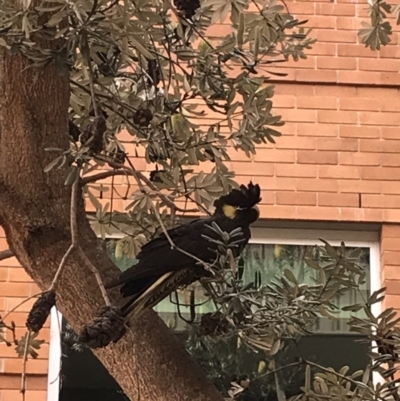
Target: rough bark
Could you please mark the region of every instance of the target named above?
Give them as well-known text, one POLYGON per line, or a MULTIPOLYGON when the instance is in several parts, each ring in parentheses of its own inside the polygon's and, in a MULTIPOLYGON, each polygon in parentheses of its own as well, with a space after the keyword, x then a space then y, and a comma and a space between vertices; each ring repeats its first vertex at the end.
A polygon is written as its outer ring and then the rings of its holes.
MULTIPOLYGON (((54 170, 45 174, 43 170, 55 155, 45 151, 46 147, 68 148, 67 113, 69 101, 69 91, 68 76, 58 74, 53 64, 42 70, 32 68, 26 69, 28 62, 22 55, 12 55, 5 51, 1 60, 0 133, 0 223, 4 228, 10 249, 35 282, 44 290, 48 288, 63 255, 70 244, 71 238, 69 224, 70 189, 64 186, 67 170, 54 170)), ((138 321, 119 343, 94 352, 132 400, 161 401, 215 401, 222 400, 221 396, 173 335, 155 313, 149 311, 138 321)), ((94 277, 77 252, 73 252, 67 262, 57 289, 57 300, 59 308, 72 326, 76 330, 93 317, 95 310, 104 303, 94 277)), ((96 237, 86 220, 83 200, 79 206, 78 219, 81 246, 106 280, 115 275, 118 271, 107 256, 103 245, 96 237)), ((112 293, 112 299, 116 301, 116 295, 112 293)))

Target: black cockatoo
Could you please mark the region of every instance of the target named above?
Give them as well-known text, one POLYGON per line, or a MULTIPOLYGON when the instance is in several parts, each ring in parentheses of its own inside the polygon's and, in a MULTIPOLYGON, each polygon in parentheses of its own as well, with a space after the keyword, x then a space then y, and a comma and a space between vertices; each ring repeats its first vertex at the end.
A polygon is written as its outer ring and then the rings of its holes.
POLYGON ((138 262, 123 272, 114 280, 107 284, 106 289, 121 285, 120 291, 123 297, 129 299, 121 309, 123 317, 136 317, 143 311, 154 306, 171 293, 182 286, 186 286, 210 274, 198 260, 212 265, 217 256, 217 245, 203 236, 219 240, 217 233, 209 227, 214 222, 224 231, 229 233, 240 226, 242 238, 234 238, 243 240, 232 251, 234 258, 238 257, 251 237, 250 225, 258 219, 259 211, 256 205, 261 201, 259 185, 250 183, 247 187, 243 185, 238 189, 234 189, 228 194, 219 198, 214 202, 215 210, 212 216, 195 220, 167 231, 171 239, 177 248, 172 249, 165 232, 143 245, 140 252, 137 256, 138 262), (179 249, 183 250, 197 259, 183 253, 179 249))

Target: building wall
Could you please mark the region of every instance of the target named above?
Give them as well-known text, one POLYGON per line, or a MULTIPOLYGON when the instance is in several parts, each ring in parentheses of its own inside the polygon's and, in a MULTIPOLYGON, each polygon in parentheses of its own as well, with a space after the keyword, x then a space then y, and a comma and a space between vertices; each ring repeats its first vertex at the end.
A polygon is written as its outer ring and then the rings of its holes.
MULTIPOLYGON (((366 2, 354 3, 346 0, 335 3, 328 1, 287 1, 289 9, 300 19, 308 19, 308 26, 315 28, 312 34, 319 40, 308 53, 308 59, 297 63, 279 64, 279 70, 288 72, 288 77, 276 80, 275 113, 280 114, 287 123, 282 129, 283 135, 275 144, 262 145, 250 160, 242 153, 231 151, 231 168, 237 172, 239 181, 247 182, 251 179, 263 186, 261 216, 265 219, 317 221, 332 222, 373 222, 381 225, 381 280, 387 287, 386 305, 400 309, 400 148, 400 96, 398 87, 400 83, 400 47, 398 43, 399 29, 395 26, 391 44, 375 53, 358 43, 357 31, 366 15, 366 2)), ((3 315, 24 299, 40 291, 14 259, 0 260, 0 314, 3 315)), ((19 392, 22 361, 17 358, 13 348, 0 343, 0 401, 16 401, 22 399, 19 392)), ((48 343, 41 348, 38 360, 28 360, 27 401, 42 401, 46 400, 48 343)), ((32 300, 25 303, 8 318, 15 321, 19 337, 24 331, 26 313, 32 305, 32 300)), ((133 162, 138 169, 149 172, 153 167, 140 158, 134 158, 133 162)), ((210 34, 229 33, 230 27, 228 23, 210 28, 210 34)), ((114 177, 114 184, 120 184, 119 193, 127 188, 126 177, 114 177)), ((118 199, 113 202, 115 208, 122 209, 126 202, 118 199)), ((4 236, 0 232, 0 249, 8 248, 4 236)), ((40 336, 49 339, 48 324, 40 336)), ((109 192, 104 192, 102 202, 108 202, 109 192)))

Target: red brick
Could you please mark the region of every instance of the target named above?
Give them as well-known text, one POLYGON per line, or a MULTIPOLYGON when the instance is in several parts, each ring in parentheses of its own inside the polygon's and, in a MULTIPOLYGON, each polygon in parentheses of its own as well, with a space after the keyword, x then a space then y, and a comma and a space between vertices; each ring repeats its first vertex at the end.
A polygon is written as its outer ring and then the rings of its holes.
POLYGON ((400 155, 398 154, 383 154, 385 155, 381 155, 381 165, 384 166, 389 166, 400 167, 400 155))
POLYGON ((229 34, 232 33, 232 26, 227 24, 216 23, 218 24, 213 24, 207 28, 206 33, 207 36, 221 37, 229 34))
POLYGON ((288 61, 284 63, 279 66, 279 69, 283 68, 284 69, 288 68, 292 70, 300 68, 305 69, 315 69, 316 67, 316 59, 314 56, 310 55, 307 54, 307 58, 306 59, 302 59, 298 61, 294 61, 293 59, 289 59, 288 61))
MULTIPOLYGON (((26 366, 26 374, 43 374, 47 373, 48 369, 48 361, 41 359, 28 359, 26 366)), ((4 371, 7 373, 22 373, 22 360, 19 358, 14 358, 12 359, 5 359, 4 364, 4 371)))
MULTIPOLYGON (((360 19, 355 18, 343 17, 337 17, 336 20, 336 29, 341 30, 358 30, 361 28, 361 24, 360 19)), ((343 2, 347 2, 347 0, 345 1, 341 1, 343 2)))
POLYGON ((381 135, 382 139, 387 139, 400 140, 400 135, 399 128, 397 127, 381 127, 381 135))
POLYGON ((396 208, 397 209, 383 209, 382 212, 382 221, 394 223, 396 223, 400 222, 400 210, 396 208))
POLYGON ((340 212, 341 220, 346 221, 353 221, 358 222, 362 221, 369 222, 382 222, 382 211, 379 209, 353 208, 345 207, 341 207, 340 212))
POLYGON ((372 152, 387 153, 400 153, 400 142, 393 140, 380 140, 364 139, 360 139, 360 152, 369 152, 374 153, 372 152))
POLYGON ((335 97, 308 96, 307 96, 297 96, 297 107, 300 109, 304 108, 305 109, 330 109, 337 110, 337 98, 335 97))
POLYGON ((366 59, 360 58, 359 61, 359 69, 361 70, 378 71, 399 71, 400 67, 400 62, 399 60, 395 60, 371 59, 366 59))
POLYGON ((315 95, 322 96, 333 96, 338 98, 343 97, 351 97, 356 96, 357 92, 357 88, 355 87, 348 86, 346 87, 334 85, 318 85, 316 86, 315 87, 315 95))
POLYGON ((356 180, 348 180, 342 179, 344 180, 339 180, 339 188, 340 192, 345 193, 373 193, 371 194, 377 193, 381 193, 382 189, 382 181, 356 180))
MULTIPOLYGON (((398 265, 388 265, 384 266, 383 270, 384 276, 387 279, 399 279, 400 277, 400 264, 398 265)), ((399 303, 400 301, 400 297, 398 297, 399 299, 399 303)))
POLYGON ((316 194, 309 192, 276 192, 276 203, 279 205, 316 205, 316 194))
MULTIPOLYGON (((385 223, 382 227, 382 231, 381 236, 383 238, 400 238, 400 225, 386 224, 385 223)), ((399 270, 400 268, 400 262, 399 264, 399 270)))
POLYGON ((294 219, 296 216, 296 208, 292 206, 281 206, 277 205, 269 206, 265 205, 261 205, 259 206, 260 212, 260 216, 261 218, 270 219, 294 219))
POLYGON ((380 191, 384 194, 395 194, 400 195, 400 181, 382 181, 382 191, 380 191))
POLYGON ((358 194, 338 194, 322 193, 318 193, 318 206, 326 206, 349 207, 359 207, 359 198, 358 194))
POLYGON ((278 138, 275 146, 279 149, 289 149, 304 150, 302 149, 308 150, 315 149, 316 147, 316 139, 314 138, 302 137, 296 138, 282 136, 282 137, 278 138))
POLYGON ((387 58, 391 59, 400 57, 400 49, 397 47, 399 46, 383 46, 380 50, 379 52, 379 56, 382 58, 387 58))
MULTIPOLYGON (((1 343, 0 346, 0 355, 4 358, 16 358, 18 357, 15 350, 15 347, 8 347, 5 343, 1 343)), ((38 353, 38 358, 36 359, 48 359, 49 349, 49 345, 47 344, 42 344, 40 349, 35 351, 39 352, 38 353)), ((25 322, 26 320, 26 313, 25 315, 25 322)), ((7 320, 11 321, 11 318, 7 320)))
POLYGON ((308 220, 335 221, 340 220, 340 209, 335 207, 318 207, 318 208, 311 206, 296 206, 296 218, 300 220, 308 220))
MULTIPOLYGON (((336 21, 334 17, 321 15, 311 15, 306 17, 308 21, 307 26, 311 28, 329 28, 333 29, 336 28, 336 21)), ((291 12, 293 13, 292 9, 291 12)))
MULTIPOLYGON (((386 237, 381 239, 381 250, 384 251, 400 251, 400 237, 394 238, 386 237)), ((399 293, 400 295, 400 290, 399 293)))
POLYGON ((318 43, 318 42, 313 44, 311 49, 307 49, 307 55, 331 56, 335 56, 336 54, 336 44, 332 43, 318 43))
POLYGON ((296 189, 296 182, 295 178, 278 177, 268 177, 260 176, 258 177, 257 178, 257 182, 260 186, 261 188, 265 188, 272 191, 275 190, 286 190, 291 191, 296 189))
POLYGON ((1 401, 46 401, 47 397, 47 391, 36 391, 30 390, 25 392, 25 396, 24 398, 19 389, 17 390, 2 390, 0 393, 2 398, 0 398, 1 401))
POLYGON ((381 163, 381 155, 374 153, 362 153, 358 152, 356 153, 350 152, 352 153, 346 152, 339 152, 339 165, 347 165, 370 166, 379 166, 381 163))
POLYGON ((316 6, 314 2, 306 2, 303 1, 299 2, 292 2, 290 5, 290 12, 294 14, 305 15, 309 16, 310 15, 314 15, 316 6))
POLYGON ((400 111, 400 99, 394 99, 390 98, 386 100, 388 101, 382 101, 380 106, 380 110, 384 112, 396 112, 400 111))
POLYGON ((262 201, 261 199, 261 204, 265 204, 272 205, 276 203, 275 201, 276 197, 275 198, 275 193, 269 189, 267 190, 263 190, 261 191, 261 195, 262 201))
POLYGON ((355 178, 359 178, 360 174, 359 167, 349 166, 318 166, 318 177, 325 178, 337 178, 344 179, 348 178, 351 179, 355 178))
POLYGON ((274 165, 269 163, 253 162, 231 162, 230 165, 232 171, 238 172, 242 175, 252 176, 260 174, 267 176, 272 176, 274 173, 274 165))
POLYGON ((339 70, 355 70, 357 67, 357 61, 355 58, 345 57, 333 57, 330 56, 326 57, 317 57, 317 67, 318 69, 339 70))
POLYGON ((293 83, 289 83, 281 82, 283 83, 279 83, 279 85, 275 86, 275 95, 286 95, 289 93, 297 97, 299 95, 313 95, 314 93, 314 87, 310 85, 306 84, 299 84, 293 85, 293 83))
MULTIPOLYGON (((271 148, 261 148, 256 150, 256 154, 254 155, 254 159, 257 163, 259 161, 268 162, 274 162, 291 163, 295 162, 295 150, 289 150, 287 149, 283 150, 271 148)), ((277 140, 280 141, 280 138, 277 140)))
POLYGON ((354 71, 338 71, 338 75, 337 80, 338 83, 355 84, 367 84, 374 83, 375 85, 379 84, 380 80, 380 72, 354 71))
POLYGON ((356 91, 357 96, 361 97, 372 98, 381 98, 386 100, 388 98, 394 98, 398 99, 399 93, 397 89, 390 88, 370 87, 358 87, 357 86, 356 91))
POLYGON ((386 280, 384 284, 387 289, 386 289, 385 293, 389 295, 399 295, 400 293, 400 278, 399 276, 399 280, 386 280))
POLYGON ((25 302, 21 305, 21 302, 26 300, 26 297, 22 297, 18 298, 14 297, 5 299, 5 310, 8 311, 18 306, 18 311, 23 312, 29 312, 31 309, 36 299, 31 299, 25 302))
MULTIPOLYGON (((232 161, 247 161, 245 162, 251 161, 254 159, 254 155, 247 156, 245 152, 241 150, 237 150, 230 148, 228 151, 229 156, 232 161)), ((201 171, 211 171, 214 166, 215 166, 214 163, 210 162, 203 162, 199 165, 201 171)), ((153 171, 156 167, 154 163, 150 164, 146 167, 146 171, 153 171)), ((124 190, 123 193, 125 193, 127 186, 121 186, 121 189, 124 190)))
POLYGON ((330 192, 338 192, 339 189, 338 180, 332 179, 324 179, 302 178, 297 178, 296 181, 296 190, 301 191, 310 191, 315 192, 319 191, 330 192))
POLYGON ((297 70, 295 76, 296 81, 305 82, 336 82, 337 80, 337 73, 336 71, 328 70, 297 70))
MULTIPOLYGON (((21 376, 16 374, 1 374, 0 389, 19 390, 21 386, 21 376)), ((26 388, 28 391, 33 390, 47 390, 47 375, 37 376, 30 376, 32 375, 26 377, 26 388)))
POLYGON ((380 195, 362 194, 362 207, 381 208, 399 208, 400 206, 400 196, 392 195, 380 195))
POLYGON ((337 125, 329 124, 317 124, 299 123, 297 126, 297 136, 304 136, 327 137, 333 137, 338 135, 339 130, 337 125))
POLYGON ((301 164, 329 164, 333 165, 338 164, 338 156, 337 152, 317 151, 297 151, 297 162, 301 164))
POLYGON ((274 108, 295 108, 296 102, 296 97, 291 95, 275 95, 273 98, 273 102, 274 108))
POLYGON ((9 296, 14 297, 29 296, 31 292, 31 284, 27 283, 17 283, 9 282, 5 283, 3 282, 1 283, 0 284, 0 294, 7 297, 9 296))
POLYGON ((348 151, 358 151, 358 139, 351 139, 329 138, 317 138, 317 149, 321 150, 325 150, 348 151))
POLYGON ((279 177, 317 177, 317 166, 313 165, 294 165, 280 164, 276 164, 276 176, 279 177))
POLYGON ((400 168, 380 167, 361 167, 361 178, 367 180, 388 180, 386 181, 400 180, 400 168))
MULTIPOLYGON (((318 29, 316 32, 316 36, 317 40, 323 42, 346 43, 355 43, 357 39, 357 32, 353 31, 324 29, 318 29)), ((356 69, 356 65, 349 62, 349 69, 356 69)))
POLYGON ((366 138, 379 138, 381 134, 380 129, 379 127, 356 126, 348 125, 341 125, 339 128, 339 133, 340 137, 366 138))
MULTIPOLYGON (((379 82, 383 85, 399 85, 400 83, 400 78, 398 73, 388 72, 381 72, 380 74, 380 78, 379 82)), ((386 62, 384 61, 383 61, 384 63, 386 62)))
POLYGON ((279 109, 274 109, 276 115, 277 114, 281 114, 284 120, 284 121, 295 122, 315 122, 316 118, 316 112, 315 110, 295 109, 293 110, 283 109, 279 111, 279 109))
POLYGON ((355 16, 356 14, 356 9, 354 5, 350 4, 343 4, 321 3, 317 3, 316 6, 316 14, 328 15, 333 16, 333 15, 344 16, 355 16))
POLYGON ((338 111, 322 110, 318 110, 317 117, 317 121, 321 123, 352 124, 357 123, 357 113, 350 111, 338 111))
POLYGON ((387 308, 391 307, 395 309, 400 309, 400 296, 394 295, 386 295, 385 300, 385 305, 387 308))
POLYGON ((9 274, 9 278, 8 281, 13 282, 21 282, 30 283, 33 281, 23 268, 19 267, 14 267, 16 268, 9 268, 8 270, 9 274))
POLYGON ((358 44, 349 44, 339 43, 337 46, 337 54, 338 56, 359 57, 365 57, 374 58, 376 57, 376 53, 370 50, 370 49, 358 44))
MULTIPOLYGON (((16 327, 23 327, 24 329, 25 325, 27 316, 26 312, 23 312, 18 309, 16 310, 18 311, 12 312, 13 313, 9 314, 8 319, 10 321, 14 321, 16 325, 16 327)), ((44 327, 49 327, 50 321, 50 319, 48 319, 44 325, 44 327)), ((1 356, 1 352, 0 354, 1 356)))
POLYGON ((387 251, 383 253, 382 260, 384 264, 393 265, 400 264, 400 252, 387 251))
MULTIPOLYGON (((11 267, 20 266, 20 264, 17 259, 16 257, 11 257, 13 258, 8 258, 0 261, 0 266, 6 266, 11 267)), ((7 247, 3 247, 0 249, 7 249, 8 247, 8 246, 7 247)))
POLYGON ((400 117, 399 113, 378 113, 380 112, 373 113, 367 112, 360 112, 360 122, 361 124, 372 125, 400 125, 400 117))
POLYGON ((8 277, 8 268, 4 267, 2 268, 0 268, 0 281, 3 282, 7 281, 8 277))
POLYGON ((365 98, 354 97, 352 98, 340 98, 339 102, 340 104, 339 108, 342 110, 352 110, 373 111, 380 111, 380 104, 382 103, 379 99, 365 98))

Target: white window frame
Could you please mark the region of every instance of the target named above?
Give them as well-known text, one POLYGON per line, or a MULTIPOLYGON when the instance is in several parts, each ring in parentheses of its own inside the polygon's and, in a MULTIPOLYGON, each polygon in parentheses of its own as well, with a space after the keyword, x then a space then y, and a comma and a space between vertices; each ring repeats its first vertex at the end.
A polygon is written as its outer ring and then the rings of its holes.
MULTIPOLYGON (((370 292, 372 293, 381 288, 380 243, 379 231, 325 230, 316 230, 307 228, 303 229, 271 228, 255 227, 252 230, 252 238, 250 243, 259 244, 302 245, 313 245, 320 244, 319 237, 324 239, 334 246, 339 246, 342 240, 349 247, 368 247, 370 250, 370 292)), ((49 354, 48 384, 47 393, 47 401, 59 401, 61 365, 61 326, 62 316, 60 312, 53 308, 51 312, 49 354)), ((373 304, 372 311, 376 316, 380 314, 382 309, 382 304, 373 304)), ((382 380, 381 376, 377 372, 373 372, 373 381, 376 383, 382 380)), ((107 238, 121 238, 123 235, 115 234, 107 238)))

